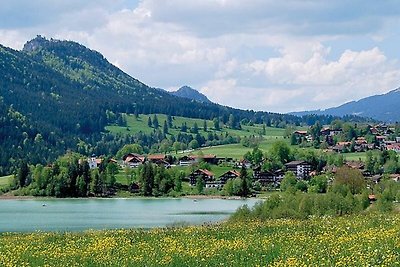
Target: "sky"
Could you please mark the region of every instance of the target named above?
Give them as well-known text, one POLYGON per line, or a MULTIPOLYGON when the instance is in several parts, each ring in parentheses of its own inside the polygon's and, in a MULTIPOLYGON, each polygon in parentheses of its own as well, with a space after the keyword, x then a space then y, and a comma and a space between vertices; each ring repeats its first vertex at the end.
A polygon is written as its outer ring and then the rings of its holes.
POLYGON ((150 86, 174 91, 183 85, 188 85, 202 92, 212 101, 237 108, 285 113, 286 112, 329 108, 368 96, 387 92, 400 86, 400 55, 399 51, 400 35, 400 3, 396 0, 337 0, 333 1, 319 0, 203 0, 199 1, 177 0, 30 0, 0 0, 0 44, 21 50, 25 42, 40 34, 48 38, 76 41, 103 54, 107 59, 127 73, 150 86))

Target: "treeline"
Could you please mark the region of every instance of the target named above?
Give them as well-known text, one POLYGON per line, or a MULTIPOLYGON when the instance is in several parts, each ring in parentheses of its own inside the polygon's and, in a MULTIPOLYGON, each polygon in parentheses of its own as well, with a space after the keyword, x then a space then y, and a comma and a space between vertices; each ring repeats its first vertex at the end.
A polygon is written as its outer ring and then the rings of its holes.
POLYGON ((332 180, 328 182, 329 176, 323 176, 315 177, 309 182, 311 191, 305 194, 303 186, 299 186, 302 181, 297 181, 285 176, 281 186, 282 192, 273 194, 267 198, 264 202, 260 202, 251 208, 245 205, 238 209, 231 217, 231 221, 260 219, 261 220, 286 218, 299 219, 305 219, 311 216, 340 216, 364 212, 369 206, 372 211, 389 212, 395 209, 394 203, 400 201, 400 184, 387 177, 374 186, 367 187, 364 179, 359 171, 346 168, 341 168, 335 175, 332 180), (371 207, 371 201, 375 201, 371 207), (321 191, 315 190, 316 188, 321 189, 321 191))
POLYGON ((91 170, 86 159, 82 159, 80 155, 69 153, 56 161, 50 166, 44 166, 39 164, 30 168, 25 161, 20 166, 11 185, 11 189, 18 189, 14 194, 40 196, 71 197, 106 196, 113 195, 115 192, 116 180, 115 176, 118 171, 118 166, 111 162, 104 160, 97 169, 91 170))

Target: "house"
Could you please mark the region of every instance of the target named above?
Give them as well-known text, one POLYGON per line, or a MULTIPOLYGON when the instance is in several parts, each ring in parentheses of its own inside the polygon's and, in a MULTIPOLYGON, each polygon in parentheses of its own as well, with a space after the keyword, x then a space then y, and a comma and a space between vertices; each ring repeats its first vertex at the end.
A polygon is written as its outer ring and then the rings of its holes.
POLYGON ((207 170, 203 169, 198 169, 194 171, 189 175, 189 181, 191 186, 195 186, 197 182, 198 177, 201 177, 206 184, 208 183, 206 182, 215 182, 213 173, 207 170))
POLYGON ((284 176, 284 171, 282 170, 268 171, 262 171, 261 167, 260 166, 254 169, 253 170, 253 176, 254 180, 260 182, 260 184, 264 186, 271 185, 278 186, 281 182, 284 176))
POLYGON ((98 168, 102 161, 102 159, 98 158, 96 158, 93 154, 92 157, 87 160, 89 165, 90 170, 91 169, 95 169, 98 168))
POLYGON ((189 166, 195 164, 197 161, 195 157, 191 156, 184 156, 179 159, 179 165, 182 166, 189 166))
POLYGON ((248 169, 249 168, 251 168, 252 163, 249 161, 245 159, 241 159, 240 161, 235 164, 235 167, 240 168, 244 167, 248 169))
POLYGON ((240 172, 239 172, 235 170, 230 170, 222 174, 219 178, 220 182, 224 184, 229 180, 237 178, 240 176, 240 172))
POLYGON ((392 143, 394 144, 390 144, 386 145, 386 149, 389 150, 394 151, 398 153, 400 153, 400 143, 392 143))
POLYGON ((347 161, 346 160, 345 165, 348 167, 352 169, 356 169, 362 171, 364 170, 365 166, 365 164, 361 161, 347 161))
POLYGON ((345 151, 350 148, 351 144, 351 142, 338 142, 333 148, 332 146, 332 150, 335 152, 340 153, 345 151))
POLYGON ((285 166, 288 172, 289 171, 290 171, 294 173, 297 179, 305 179, 309 178, 311 170, 311 166, 308 162, 304 161, 291 161, 293 162, 286 163, 285 166))
POLYGON ((193 156, 193 158, 197 161, 203 161, 210 164, 214 164, 214 165, 218 164, 219 158, 216 157, 216 155, 210 154, 208 155, 201 155, 193 156))
POLYGON ((142 155, 137 154, 133 153, 130 153, 123 156, 123 162, 124 166, 132 168, 136 168, 143 164, 145 161, 145 157, 142 155))
POLYGON ((400 143, 400 137, 396 137, 396 143, 400 143))
POLYGON ((155 155, 149 155, 147 156, 147 160, 152 163, 160 166, 162 165, 167 168, 170 168, 170 164, 166 159, 166 155, 162 154, 157 154, 155 155))

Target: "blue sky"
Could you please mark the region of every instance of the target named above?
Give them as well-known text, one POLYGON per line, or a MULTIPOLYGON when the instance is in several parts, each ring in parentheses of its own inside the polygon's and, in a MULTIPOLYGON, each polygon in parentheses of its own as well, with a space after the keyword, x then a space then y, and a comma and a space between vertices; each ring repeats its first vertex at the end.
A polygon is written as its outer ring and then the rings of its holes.
POLYGON ((393 0, 356 0, 352 1, 298 0, 277 1, 273 0, 206 0, 198 1, 176 0, 89 0, 85 1, 77 0, 22 0, 14 1, 2 0, 0 12, 0 43, 20 50, 25 42, 39 34, 52 38, 77 41, 104 54, 107 59, 134 77, 151 86, 173 90, 183 85, 189 85, 204 93, 213 101, 238 108, 282 112, 327 108, 374 94, 381 94, 400 86, 400 69, 398 45, 400 40, 400 3, 393 0))

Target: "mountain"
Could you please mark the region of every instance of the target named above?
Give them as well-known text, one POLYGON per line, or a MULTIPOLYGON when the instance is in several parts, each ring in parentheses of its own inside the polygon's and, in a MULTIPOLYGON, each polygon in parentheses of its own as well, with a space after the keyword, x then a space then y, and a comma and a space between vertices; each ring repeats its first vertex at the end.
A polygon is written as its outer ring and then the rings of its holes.
POLYGON ((189 99, 194 100, 200 102, 208 103, 212 103, 205 95, 194 89, 188 86, 183 86, 176 91, 170 92, 170 94, 180 97, 189 99))
POLYGON ((364 98, 357 101, 352 101, 344 104, 337 107, 330 108, 325 110, 319 110, 299 112, 293 112, 289 114, 291 114, 300 116, 313 114, 320 115, 328 115, 337 116, 354 115, 391 123, 400 121, 400 112, 399 108, 400 98, 400 88, 387 92, 386 94, 376 95, 364 98))
POLYGON ((283 127, 287 124, 313 124, 317 119, 322 123, 330 123, 334 118, 330 116, 310 116, 302 118, 290 115, 236 109, 212 103, 195 101, 172 95, 164 91, 153 88, 130 76, 110 63, 101 54, 75 42, 55 40, 39 36, 26 43, 22 51, 0 46, 0 175, 12 173, 23 160, 31 164, 46 164, 68 151, 76 151, 83 154, 112 155, 125 144, 138 143, 150 150, 166 137, 156 131, 150 135, 141 134, 126 136, 114 135, 105 131, 105 126, 112 124, 123 125, 124 113, 147 114, 161 113, 170 115, 206 119, 219 118, 224 124, 233 116, 235 121, 250 121, 275 126, 283 127))

